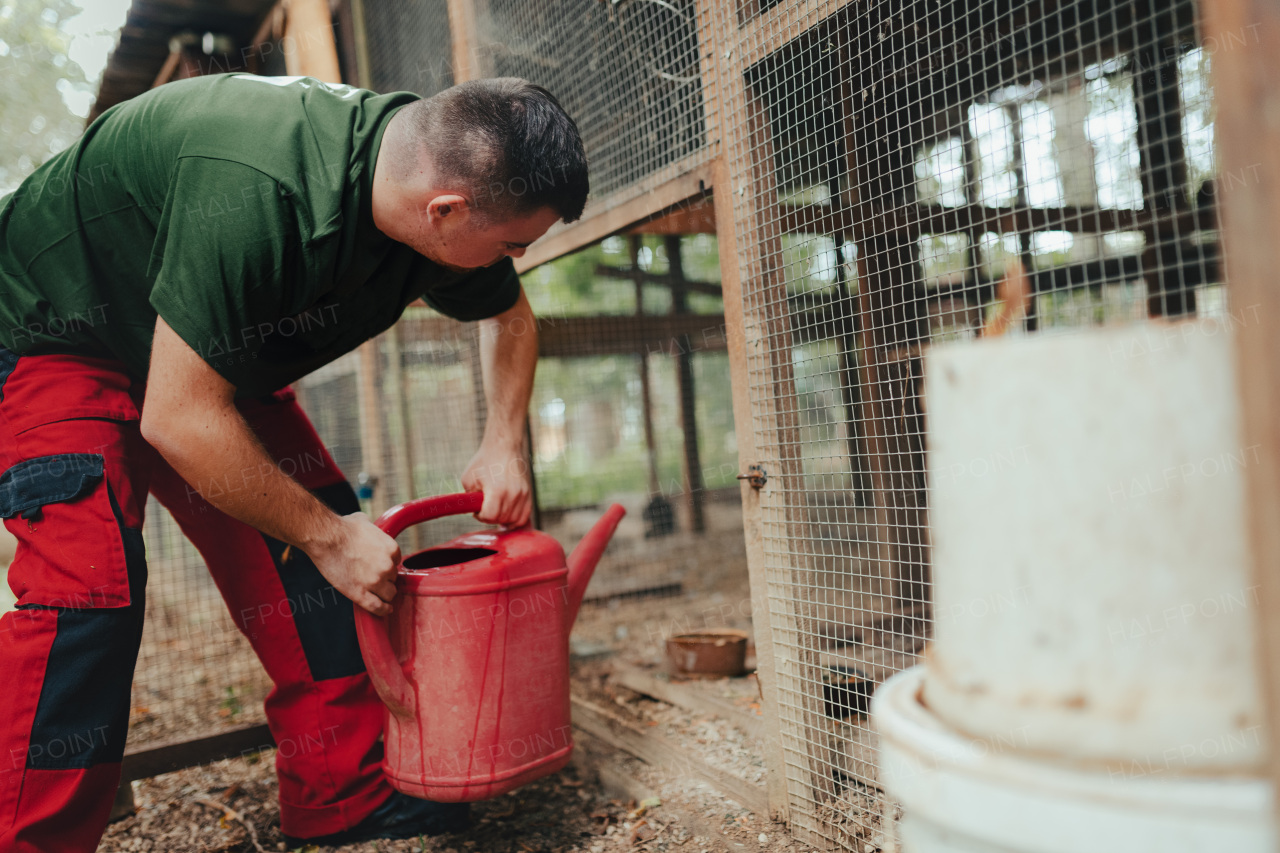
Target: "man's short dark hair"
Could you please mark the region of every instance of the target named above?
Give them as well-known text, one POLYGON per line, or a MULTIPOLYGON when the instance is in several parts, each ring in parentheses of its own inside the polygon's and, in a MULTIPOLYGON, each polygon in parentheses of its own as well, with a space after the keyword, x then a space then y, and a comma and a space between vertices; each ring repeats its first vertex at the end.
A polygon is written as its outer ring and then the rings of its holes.
POLYGON ((441 179, 457 182, 469 190, 477 212, 485 222, 527 214, 544 207, 554 209, 566 223, 580 218, 589 192, 588 167, 584 148, 576 124, 549 91, 520 78, 492 78, 465 82, 411 105, 414 134, 422 143, 441 179))

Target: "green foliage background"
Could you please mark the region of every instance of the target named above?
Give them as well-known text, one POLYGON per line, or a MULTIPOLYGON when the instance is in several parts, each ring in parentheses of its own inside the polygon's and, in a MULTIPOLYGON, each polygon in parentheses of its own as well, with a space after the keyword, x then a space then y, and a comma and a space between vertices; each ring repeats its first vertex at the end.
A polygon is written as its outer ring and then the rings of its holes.
POLYGON ((70 111, 62 96, 64 91, 89 87, 84 70, 67 56, 70 39, 65 30, 66 21, 81 12, 81 6, 71 0, 0 0, 0 193, 9 193, 29 174, 51 156, 72 144, 84 130, 84 120, 70 111))

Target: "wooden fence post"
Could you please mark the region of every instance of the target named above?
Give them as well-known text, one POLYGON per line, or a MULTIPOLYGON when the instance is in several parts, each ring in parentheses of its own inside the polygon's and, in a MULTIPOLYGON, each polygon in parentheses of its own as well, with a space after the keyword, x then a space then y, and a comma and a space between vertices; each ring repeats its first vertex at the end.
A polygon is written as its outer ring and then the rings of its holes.
POLYGON ((1280 810, 1280 638, 1280 332, 1280 290, 1276 283, 1276 270, 1280 268, 1280 120, 1280 6, 1267 1, 1203 0, 1204 43, 1221 46, 1212 56, 1211 72, 1217 103, 1216 146, 1221 159, 1217 187, 1232 325, 1236 326, 1237 381, 1242 413, 1242 446, 1259 446, 1258 464, 1245 468, 1254 580, 1262 607, 1256 619, 1263 694, 1266 700, 1271 777, 1280 810))
POLYGON ((783 777, 770 787, 770 809, 787 821, 793 834, 803 842, 825 847, 817 805, 834 790, 827 720, 823 712, 823 682, 819 659, 817 620, 822 603, 814 600, 816 560, 801 452, 800 419, 793 366, 793 338, 786 280, 781 269, 783 224, 768 104, 753 88, 742 60, 737 0, 721 0, 715 8, 709 64, 715 69, 714 116, 707 125, 717 129, 722 148, 713 192, 733 381, 736 432, 742 466, 761 465, 770 479, 761 490, 744 488, 743 506, 757 643, 768 642, 767 656, 759 657, 762 686, 769 683, 767 731, 778 740, 770 748, 771 767, 781 764, 783 777))

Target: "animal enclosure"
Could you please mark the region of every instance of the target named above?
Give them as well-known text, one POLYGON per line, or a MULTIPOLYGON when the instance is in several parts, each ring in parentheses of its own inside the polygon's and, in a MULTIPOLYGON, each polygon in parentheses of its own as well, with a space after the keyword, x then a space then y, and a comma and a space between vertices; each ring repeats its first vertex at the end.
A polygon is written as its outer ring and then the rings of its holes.
MULTIPOLYGON (((932 609, 922 356, 933 342, 977 340, 1001 316, 1014 318, 1013 334, 1045 335, 1105 324, 1215 317, 1230 326, 1248 319, 1227 309, 1216 202, 1222 186, 1258 180, 1216 168, 1211 65, 1222 51, 1257 49, 1257 33, 1247 27, 1207 40, 1189 0, 608 0, 353 0, 337 4, 334 33, 346 80, 380 90, 431 94, 464 79, 517 74, 549 88, 578 121, 592 164, 592 196, 582 222, 557 227, 522 260, 523 283, 540 318, 541 361, 530 416, 530 458, 542 526, 571 543, 599 504, 622 497, 632 511, 595 584, 604 597, 690 584, 719 543, 745 549, 770 751, 770 807, 802 841, 821 849, 891 849, 895 812, 878 787, 876 738, 866 718, 868 698, 889 675, 917 662, 937 615, 932 609), (1005 277, 1025 279, 1025 294, 1000 286, 1005 277)), ((415 494, 452 492, 483 431, 478 332, 415 305, 392 332, 301 382, 297 390, 339 463, 377 511, 415 494)), ((147 649, 181 648, 181 669, 158 651, 140 662, 132 731, 171 733, 224 716, 252 719, 266 683, 187 548, 154 512, 148 542, 154 575, 147 649), (188 696, 181 726, 148 718, 146 691, 188 696)), ((939 474, 961 480, 1022 462, 1020 447, 939 474)), ((1016 607, 1013 599, 973 602, 973 607, 1016 607)))
MULTIPOLYGON (((746 378, 756 453, 778 485, 761 492, 762 576, 766 584, 789 820, 802 837, 855 850, 866 843, 884 847, 892 809, 877 792, 875 736, 865 722, 866 696, 890 673, 916 662, 930 631, 930 571, 921 354, 932 341, 976 339, 998 306, 996 284, 1013 258, 1025 269, 1029 295, 1020 331, 1035 334, 1150 317, 1214 316, 1224 311, 1215 207, 1211 94, 1206 70, 1212 56, 1196 35, 1194 6, 1138 3, 907 3, 846 4, 823 17, 782 3, 741 11, 734 41, 717 52, 736 57, 721 75, 724 135, 747 341, 746 378)), ((1020 464, 1018 447, 944 475, 977 478, 992 466, 1020 464)), ((974 607, 1016 606, 1016 602, 990 601, 974 607)))

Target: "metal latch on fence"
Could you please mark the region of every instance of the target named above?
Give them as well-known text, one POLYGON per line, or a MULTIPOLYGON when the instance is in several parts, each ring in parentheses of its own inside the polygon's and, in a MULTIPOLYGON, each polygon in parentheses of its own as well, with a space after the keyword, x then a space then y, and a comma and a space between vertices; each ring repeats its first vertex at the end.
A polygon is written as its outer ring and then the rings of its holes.
POLYGON ((767 473, 762 465, 752 465, 747 468, 748 473, 744 474, 739 474, 735 479, 742 480, 747 480, 753 489, 760 490, 767 483, 768 479, 767 473))

